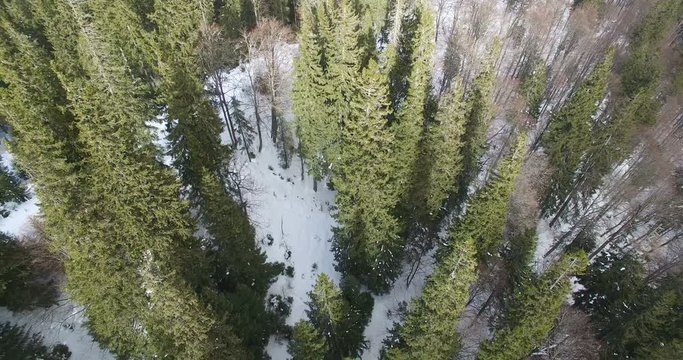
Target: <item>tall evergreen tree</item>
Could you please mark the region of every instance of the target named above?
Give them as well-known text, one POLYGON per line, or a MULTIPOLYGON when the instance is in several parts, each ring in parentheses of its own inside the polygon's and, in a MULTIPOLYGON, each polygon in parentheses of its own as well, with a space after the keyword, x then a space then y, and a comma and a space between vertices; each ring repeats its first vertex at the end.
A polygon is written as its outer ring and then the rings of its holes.
POLYGON ((543 210, 545 214, 560 212, 572 190, 574 176, 590 143, 590 133, 593 126, 592 116, 596 113, 599 103, 604 97, 613 62, 614 51, 610 50, 606 55, 604 59, 593 71, 573 96, 564 104, 560 110, 552 119, 548 130, 542 140, 550 164, 554 167, 549 186, 543 202, 543 210))
POLYGON ((611 352, 622 358, 651 359, 666 359, 667 353, 675 356, 670 359, 680 357, 683 353, 680 348, 683 340, 683 317, 682 313, 683 307, 683 288, 680 273, 673 273, 663 281, 655 291, 646 291, 641 294, 641 302, 632 310, 630 315, 618 330, 607 338, 610 343, 611 352))
MULTIPOLYGON (((78 138, 74 143, 84 155, 77 166, 79 180, 76 192, 66 194, 57 205, 43 201, 48 224, 57 246, 68 254, 66 269, 69 279, 68 290, 73 299, 88 308, 89 326, 97 339, 122 356, 166 356, 171 353, 178 357, 207 358, 218 356, 241 358, 240 344, 228 327, 218 332, 210 310, 200 304, 185 280, 194 242, 185 204, 178 200, 178 185, 169 171, 159 164, 145 122, 151 115, 149 108, 138 102, 143 89, 131 78, 124 54, 117 50, 100 35, 101 25, 83 3, 74 1, 56 2, 45 0, 36 3, 35 13, 39 15, 54 54, 53 65, 74 115, 78 138), (154 277, 150 280, 148 268, 153 268, 154 277)), ((33 132, 45 132, 46 124, 26 128, 18 118, 16 123, 26 137, 33 132)), ((52 179, 65 170, 53 166, 39 174, 46 179, 52 179)), ((41 165, 26 159, 20 161, 25 169, 40 169, 41 165)), ((38 137, 45 145, 50 147, 51 137, 38 137)))
POLYGON ((467 209, 467 215, 458 226, 458 231, 473 237, 477 248, 477 255, 480 261, 486 261, 493 256, 496 256, 503 239, 503 235, 509 208, 509 200, 515 186, 516 179, 520 173, 526 152, 526 134, 521 134, 510 156, 503 160, 499 166, 493 180, 473 198, 467 209))
POLYGON ((537 243, 537 235, 535 229, 529 229, 521 233, 516 235, 511 238, 503 256, 506 263, 510 286, 514 290, 521 284, 530 279, 533 275, 532 264, 537 243))
POLYGON ((460 84, 454 84, 451 90, 444 98, 436 114, 435 122, 428 125, 427 134, 422 152, 421 168, 427 169, 427 175, 421 177, 423 184, 418 180, 415 191, 419 199, 419 203, 423 208, 418 216, 422 220, 429 220, 436 219, 440 216, 442 206, 447 198, 455 189, 456 180, 462 169, 463 156, 461 152, 465 141, 464 136, 467 106, 463 99, 463 91, 460 84))
POLYGON ((527 110, 528 114, 536 118, 540 117, 541 106, 547 86, 548 74, 548 70, 542 59, 538 58, 535 61, 529 64, 527 69, 523 75, 523 78, 521 90, 526 100, 527 110))
POLYGON ((189 189, 190 198, 198 209, 199 219, 210 233, 206 252, 209 260, 209 272, 214 275, 204 291, 207 300, 226 319, 233 319, 237 334, 256 358, 261 357, 270 332, 273 328, 272 318, 265 308, 264 298, 272 279, 282 271, 282 265, 267 263, 265 256, 257 247, 253 228, 237 203, 230 197, 224 183, 230 156, 230 150, 221 143, 220 134, 223 128, 221 121, 208 99, 201 80, 198 56, 195 51, 202 30, 207 29, 209 3, 204 0, 197 0, 192 2, 182 1, 157 2, 154 13, 160 57, 160 72, 163 78, 162 99, 167 105, 171 153, 184 185, 189 189))
MULTIPOLYGON (((357 79, 360 74, 360 52, 358 47, 360 36, 358 15, 354 12, 349 0, 342 0, 336 10, 330 10, 334 6, 331 2, 327 7, 328 17, 330 24, 330 29, 325 29, 320 25, 323 30, 323 40, 330 36, 331 41, 327 40, 324 54, 327 74, 326 86, 333 88, 328 91, 329 97, 328 100, 332 118, 337 120, 344 128, 352 115, 352 107, 348 105, 353 101, 356 96, 357 79)), ((320 18, 319 22, 324 22, 325 18, 320 18)))
MULTIPOLYGON (((415 32, 411 46, 412 50, 411 69, 408 78, 408 89, 406 98, 401 104, 397 116, 397 122, 391 124, 395 139, 392 150, 395 170, 393 175, 396 179, 396 190, 406 202, 408 195, 414 186, 413 182, 420 171, 417 166, 420 150, 420 144, 424 133, 426 104, 430 92, 431 69, 434 31, 433 26, 433 19, 430 11, 422 1, 416 6, 415 13, 417 20, 415 32)), ((413 209, 406 209, 409 213, 413 209)))
POLYGON ((459 338, 455 332, 460 316, 469 298, 469 288, 476 280, 477 254, 497 243, 502 239, 507 216, 508 202, 525 153, 526 137, 522 134, 512 155, 501 163, 498 178, 489 184, 473 198, 463 219, 451 230, 448 248, 443 249, 442 260, 428 280, 422 295, 410 304, 404 325, 398 330, 398 342, 386 352, 389 359, 449 359, 457 352, 459 345, 459 338))
POLYGON ((490 122, 493 117, 492 93, 496 79, 495 64, 500 53, 501 43, 497 40, 493 43, 493 48, 481 71, 474 81, 467 94, 468 110, 464 136, 465 142, 462 149, 463 165, 458 182, 459 186, 458 191, 458 202, 461 203, 467 198, 467 191, 471 181, 476 178, 480 168, 479 164, 480 158, 484 154, 486 143, 486 136, 490 122))
POLYGON ((643 291, 645 274, 645 269, 640 258, 632 254, 621 254, 617 252, 605 252, 596 258, 589 268, 586 274, 578 278, 585 288, 577 292, 574 296, 577 306, 588 312, 594 320, 599 334, 604 336, 609 334, 625 322, 625 319, 629 313, 629 309, 635 307, 640 293, 643 291))
POLYGON ((300 320, 293 328, 292 338, 288 346, 288 351, 293 360, 317 360, 324 359, 329 350, 325 339, 312 324, 304 320, 300 320))
POLYGON ((299 34, 300 49, 299 56, 295 61, 295 76, 292 97, 294 114, 296 115, 297 132, 302 144, 301 152, 308 162, 310 174, 317 180, 322 179, 328 172, 329 165, 334 163, 339 155, 339 139, 341 135, 341 122, 333 117, 329 116, 329 102, 325 95, 327 80, 322 68, 322 50, 319 42, 326 40, 314 30, 316 18, 312 8, 304 4, 301 8, 301 28, 299 34))
POLYGON ((526 359, 535 347, 541 344, 553 327, 562 305, 571 291, 570 276, 584 271, 587 265, 587 255, 580 251, 576 253, 566 255, 541 276, 539 280, 531 279, 520 286, 519 290, 515 292, 513 302, 507 310, 504 319, 505 326, 495 334, 494 339, 482 343, 477 359, 482 360, 502 359, 509 360, 526 359))
POLYGON ((476 250, 474 237, 464 234, 457 228, 451 232, 452 244, 448 249, 448 253, 430 276, 421 296, 411 303, 404 323, 399 330, 399 342, 387 351, 386 359, 448 359, 453 357, 459 348, 459 337, 455 331, 460 316, 468 301, 470 287, 477 280, 476 269, 476 250))
POLYGON ((200 196, 202 179, 204 171, 208 171, 220 179, 229 157, 229 149, 221 144, 220 135, 223 127, 221 122, 204 91, 199 69, 199 60, 195 51, 200 39, 200 28, 208 26, 209 2, 204 0, 193 1, 165 1, 156 3, 153 18, 157 27, 157 41, 159 52, 159 71, 163 78, 162 89, 162 99, 167 106, 170 150, 175 166, 179 171, 184 185, 189 188, 190 194, 195 201, 200 196))
POLYGON ((393 170, 390 164, 393 137, 386 125, 386 117, 388 110, 387 88, 377 65, 373 60, 358 79, 355 97, 351 99, 350 108, 351 115, 345 124, 342 136, 342 148, 341 157, 333 180, 338 191, 337 202, 339 209, 337 218, 342 226, 335 232, 335 257, 338 262, 340 270, 354 275, 375 292, 386 292, 399 272, 403 249, 402 241, 398 236, 398 223, 391 211, 397 203, 398 196, 390 179, 393 170))
POLYGON ((223 185, 206 171, 204 175, 202 187, 203 201, 199 210, 202 221, 210 237, 205 259, 210 276, 210 283, 203 290, 204 296, 214 309, 231 321, 246 346, 254 353, 255 357, 261 356, 270 334, 274 331, 275 321, 272 314, 266 312, 264 297, 274 278, 284 270, 283 263, 266 263, 266 255, 255 245, 255 231, 240 207, 230 196, 223 185))
POLYGON ((358 357, 366 347, 362 331, 369 321, 371 309, 365 311, 357 306, 358 299, 352 299, 353 296, 367 297, 371 299, 369 294, 360 293, 352 289, 338 289, 327 275, 321 274, 318 278, 313 290, 308 294, 311 300, 307 312, 309 322, 300 322, 295 326, 293 340, 289 348, 295 359, 320 359, 339 360, 358 357))
POLYGON ((666 359, 667 353, 680 355, 680 342, 683 338, 681 310, 683 303, 680 274, 673 273, 659 282, 647 282, 643 260, 633 253, 624 254, 617 251, 610 251, 602 254, 591 264, 588 273, 578 279, 586 287, 574 295, 577 305, 588 312, 596 325, 599 337, 607 342, 607 346, 603 354, 607 358, 666 359))
POLYGON ((683 8, 678 1, 663 0, 657 2, 649 11, 643 22, 634 33, 629 48, 630 52, 619 72, 624 93, 616 99, 613 113, 605 117, 605 121, 597 122, 593 127, 590 145, 576 175, 577 196, 571 196, 573 200, 588 200, 601 184, 604 177, 612 170, 615 165, 624 160, 631 154, 639 141, 639 135, 642 129, 653 125, 662 104, 660 90, 661 76, 664 72, 663 65, 664 51, 662 44, 665 34, 670 31, 675 24, 675 20, 683 8))

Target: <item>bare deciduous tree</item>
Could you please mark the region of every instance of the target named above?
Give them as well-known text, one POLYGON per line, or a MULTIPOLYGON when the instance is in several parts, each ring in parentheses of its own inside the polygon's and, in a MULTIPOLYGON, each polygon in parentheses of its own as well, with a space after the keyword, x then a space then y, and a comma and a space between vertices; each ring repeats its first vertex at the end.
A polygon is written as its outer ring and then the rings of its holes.
POLYGON ((598 360, 602 343, 596 339, 596 334, 590 322, 589 316, 580 310, 570 306, 565 305, 561 310, 555 327, 544 343, 531 355, 530 359, 535 360, 598 360))
POLYGON ((286 55, 282 46, 292 39, 291 31, 278 20, 271 18, 266 18, 259 22, 257 26, 250 32, 244 35, 244 39, 249 59, 252 63, 258 58, 262 62, 264 70, 263 74, 266 84, 268 95, 270 100, 271 118, 271 138, 274 143, 277 142, 278 130, 279 125, 278 116, 282 100, 282 93, 281 88, 283 81, 283 61, 286 55))
POLYGON ((229 104, 226 97, 224 86, 224 71, 234 66, 238 58, 237 47, 236 43, 225 38, 219 25, 214 24, 202 26, 202 37, 198 51, 203 71, 210 80, 210 84, 213 88, 213 91, 218 98, 218 102, 222 113, 225 120, 233 147, 237 147, 237 139, 235 131, 235 125, 232 120, 229 109, 229 104))

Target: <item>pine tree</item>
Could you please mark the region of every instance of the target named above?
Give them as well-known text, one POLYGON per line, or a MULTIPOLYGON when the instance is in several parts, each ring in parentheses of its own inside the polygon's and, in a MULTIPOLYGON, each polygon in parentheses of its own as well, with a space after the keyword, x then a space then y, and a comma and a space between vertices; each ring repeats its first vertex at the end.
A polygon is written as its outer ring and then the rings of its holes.
POLYGON ((152 9, 151 2, 146 0, 137 1, 125 0, 93 0, 88 2, 88 7, 85 11, 90 13, 100 35, 121 52, 125 59, 126 65, 131 73, 144 84, 145 101, 152 102, 154 93, 153 89, 156 66, 154 40, 151 32, 147 31, 145 27, 146 17, 152 9), (125 36, 121 36, 121 31, 125 31, 125 36))
POLYGON ((678 0, 657 0, 654 4, 638 29, 633 35, 630 46, 631 54, 622 66, 622 81, 626 96, 633 99, 640 91, 653 85, 659 78, 663 70, 661 66, 661 43, 665 35, 675 23, 683 8, 678 0))
MULTIPOLYGON (((398 121, 391 125, 395 140, 392 148, 394 167, 394 173, 396 185, 396 191, 407 201, 406 197, 414 186, 414 180, 418 175, 417 161, 419 157, 421 142, 425 127, 425 116, 426 104, 430 89, 430 75, 434 32, 431 11, 421 2, 415 9, 417 20, 415 33, 411 45, 412 50, 411 69, 408 78, 408 89, 406 98, 400 105, 400 109, 396 117, 398 121)), ((408 207, 407 212, 413 211, 408 207)))
POLYGON ((614 328, 614 324, 620 324, 624 321, 624 317, 628 312, 628 308, 633 307, 639 295, 643 290, 645 271, 640 259, 632 254, 620 254, 616 252, 605 252, 596 258, 591 264, 587 273, 578 278, 585 288, 576 293, 574 297, 577 305, 589 313, 597 325, 597 329, 600 334, 605 334, 614 328))
POLYGON ((67 207, 76 187, 72 185, 80 183, 74 174, 74 166, 80 159, 81 155, 77 145, 77 131, 72 113, 65 111, 67 101, 65 91, 50 66, 50 58, 47 51, 41 46, 48 42, 38 29, 40 25, 30 15, 32 9, 27 9, 24 2, 7 2, 4 9, 0 10, 0 35, 0 57, 4 60, 0 65, 0 81, 7 85, 0 88, 0 112, 13 128, 13 139, 9 144, 10 149, 23 169, 27 171, 43 206, 44 215, 50 220, 53 214, 56 220, 67 207), (20 32, 21 27, 34 34, 31 38, 20 32))
POLYGON ((680 278, 680 273, 674 273, 665 279, 653 294, 645 293, 643 304, 628 319, 623 325, 621 333, 609 339, 613 350, 619 356, 626 358, 647 359, 666 359, 665 353, 677 354, 671 359, 679 357, 683 354, 681 350, 683 316, 680 312, 683 308, 683 282, 680 278), (673 348, 667 351, 663 350, 667 348, 673 348))
POLYGON ((599 337, 607 342, 608 346, 604 353, 606 357, 646 359, 666 359, 667 349, 675 349, 683 337, 680 326, 683 321, 680 310, 683 305, 683 296, 679 274, 673 274, 658 283, 646 283, 645 269, 641 259, 635 254, 612 251, 603 253, 590 265, 588 273, 578 279, 586 287, 575 295, 576 304, 588 312, 597 327, 599 337))
POLYGON ((210 237, 204 260, 210 274, 210 283, 202 289, 204 298, 220 314, 227 316, 245 345, 257 356, 261 355, 271 333, 275 330, 273 321, 265 306, 264 298, 274 278, 284 270, 283 263, 266 263, 266 256, 255 244, 255 231, 240 207, 231 197, 219 180, 206 171, 203 180, 203 201, 199 211, 201 217, 210 237))
POLYGON ((292 339, 288 345, 288 351, 293 360, 317 360, 324 359, 329 350, 324 338, 311 323, 301 319, 293 328, 292 339))
POLYGON ((495 84, 495 63, 500 53, 501 43, 497 40, 493 43, 493 49, 483 67, 483 69, 475 79, 470 89, 467 94, 467 107, 468 111, 464 135, 465 142, 462 149, 463 165, 458 182, 459 186, 458 193, 459 204, 467 198, 467 190, 472 180, 475 179, 479 171, 479 164, 480 158, 485 151, 486 141, 486 136, 490 122, 493 116, 493 107, 491 95, 495 84))
POLYGON ((350 108, 351 115, 343 128, 341 157, 333 180, 338 192, 336 201, 340 210, 336 216, 342 226, 335 233, 335 256, 341 271, 354 275, 375 292, 387 291, 400 269, 403 247, 402 241, 398 236, 398 224, 391 211, 397 203, 398 195, 389 179, 393 171, 390 164, 393 136, 386 126, 386 116, 388 112, 387 88, 375 62, 371 61, 369 65, 358 79, 356 97, 351 99, 350 108))
POLYGON ((225 34, 228 39, 236 39, 240 37, 245 28, 247 28, 246 19, 243 19, 243 12, 248 8, 244 5, 242 0, 224 0, 218 11, 218 22, 221 26, 225 34))
POLYGON ((625 99, 620 101, 615 114, 610 117, 607 122, 594 124, 591 140, 583 160, 576 174, 577 194, 572 200, 588 200, 603 182, 603 178, 613 169, 614 165, 626 159, 633 151, 639 142, 638 135, 642 128, 653 125, 661 105, 660 101, 656 96, 656 86, 640 91, 633 99, 625 99))
POLYGON ((543 202, 543 210, 546 215, 560 211, 563 205, 570 194, 575 174, 586 150, 590 144, 590 133, 593 126, 592 117, 598 109, 599 102, 603 99, 606 89, 613 62, 614 53, 612 49, 606 54, 605 58, 594 70, 577 91, 562 107, 558 113, 554 116, 542 141, 550 163, 554 168, 550 183, 543 202))
POLYGON ((528 229, 522 233, 518 234, 510 239, 509 244, 503 256, 506 263, 510 286, 513 290, 533 276, 533 270, 531 266, 536 248, 537 242, 537 235, 535 229, 528 229))
MULTIPOLYGON (((617 97, 614 114, 607 116, 605 121, 595 123, 592 130, 593 136, 586 154, 576 175, 579 199, 588 200, 601 184, 604 177, 612 170, 614 166, 628 157, 639 142, 638 136, 644 127, 652 126, 655 122, 657 114, 662 104, 658 93, 661 81, 661 75, 664 71, 662 59, 665 51, 661 45, 664 35, 672 29, 677 12, 683 9, 676 1, 663 0, 656 3, 649 11, 645 19, 633 35, 630 45, 630 53, 619 72, 624 92, 621 98, 617 97)), ((577 196, 573 196, 572 200, 576 201, 577 196)))
POLYGON ((401 0, 389 2, 390 11, 387 25, 383 32, 383 39, 386 44, 386 50, 379 56, 383 71, 387 75, 390 88, 389 92, 393 111, 390 115, 390 122, 396 121, 402 105, 407 98, 410 85, 409 80, 411 73, 415 40, 418 36, 417 30, 420 25, 420 20, 415 11, 419 8, 418 4, 414 5, 401 0))
POLYGON ((507 360, 518 359, 526 359, 534 348, 539 345, 547 336, 553 327, 562 305, 571 291, 571 284, 569 277, 585 270, 588 261, 586 254, 581 252, 566 255, 541 276, 538 280, 531 279, 522 284, 519 290, 515 292, 513 302, 507 310, 504 319, 504 327, 496 333, 493 340, 486 341, 482 344, 477 358, 481 360, 503 359, 507 360))

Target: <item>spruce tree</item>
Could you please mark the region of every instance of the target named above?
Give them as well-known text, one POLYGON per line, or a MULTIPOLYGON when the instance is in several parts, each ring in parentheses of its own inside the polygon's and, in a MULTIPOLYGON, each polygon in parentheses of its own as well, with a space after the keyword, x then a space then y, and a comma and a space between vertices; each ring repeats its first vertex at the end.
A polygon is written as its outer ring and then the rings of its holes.
POLYGON ((474 237, 463 233, 457 228, 451 232, 452 244, 448 249, 446 255, 429 278, 422 294, 410 304, 405 321, 399 330, 399 340, 395 347, 388 349, 386 359, 449 359, 453 357, 459 348, 459 337, 455 331, 460 316, 468 301, 470 287, 477 280, 476 269, 477 263, 474 237))
POLYGON ((386 117, 388 110, 387 88, 377 65, 374 61, 370 61, 369 65, 357 80, 356 95, 351 101, 349 106, 351 115, 345 124, 342 135, 342 149, 339 165, 333 179, 335 186, 338 191, 336 200, 339 210, 336 216, 341 226, 335 233, 335 257, 342 272, 352 274, 375 292, 386 292, 399 272, 403 249, 402 241, 398 236, 398 222, 391 212, 397 203, 398 195, 389 179, 394 169, 390 166, 393 137, 386 125, 386 117))
POLYGON ((208 232, 210 238, 205 260, 210 273, 210 283, 202 290, 204 296, 214 309, 228 317, 246 346, 253 351, 255 355, 260 355, 275 325, 271 314, 267 313, 264 300, 265 295, 274 278, 282 272, 284 267, 281 263, 267 263, 265 254, 255 245, 255 231, 240 207, 231 197, 223 185, 207 171, 204 175, 202 186, 203 192, 203 202, 199 210, 202 221, 208 232))
MULTIPOLYGON (((195 48, 199 41, 200 31, 206 28, 209 5, 207 1, 199 0, 192 2, 178 1, 157 2, 153 19, 158 28, 157 37, 160 56, 160 72, 163 78, 162 99, 167 106, 171 153, 183 183, 189 190, 190 198, 198 209, 200 223, 208 229, 209 237, 205 253, 208 258, 208 270, 213 276, 203 291, 208 302, 219 311, 224 319, 231 319, 237 334, 255 358, 261 357, 270 332, 274 330, 271 317, 266 311, 264 299, 271 280, 282 271, 282 265, 267 263, 265 256, 257 247, 253 228, 239 206, 230 196, 226 188, 225 179, 231 154, 228 148, 221 143, 220 134, 223 129, 222 123, 204 91, 195 48)), ((248 132, 246 119, 241 115, 242 131, 248 132)))
POLYGON ((493 180, 474 196, 467 208, 467 216, 459 223, 457 231, 474 238, 477 250, 477 256, 480 261, 487 261, 492 257, 497 256, 502 241, 509 208, 509 200, 515 186, 516 180, 521 170, 526 152, 526 135, 521 133, 511 155, 502 161, 498 168, 493 180))
POLYGON ((421 172, 417 166, 420 150, 420 144, 424 133, 426 104, 430 89, 432 53, 434 32, 430 10, 420 1, 415 10, 417 24, 411 46, 412 50, 411 69, 407 80, 408 84, 407 96, 401 104, 397 116, 397 121, 391 125, 394 133, 394 140, 392 149, 394 166, 394 173, 396 185, 396 190, 402 197, 408 213, 413 210, 411 204, 407 204, 410 191, 414 186, 414 179, 418 177, 421 172))
POLYGON ((300 49, 298 57, 295 61, 295 76, 292 95, 293 111, 296 116, 297 132, 302 144, 301 152, 308 162, 310 174, 317 180, 321 180, 328 172, 330 165, 336 161, 339 155, 339 139, 341 135, 341 122, 333 117, 329 116, 329 102, 325 95, 327 78, 322 69, 322 50, 319 42, 326 40, 315 31, 315 15, 311 6, 305 5, 301 7, 301 28, 299 34, 300 49))
POLYGON ((645 269, 640 258, 634 254, 614 252, 606 252, 595 258, 591 264, 586 274, 578 278, 585 288, 577 292, 574 296, 576 305, 590 314, 600 335, 604 336, 609 334, 621 325, 629 313, 629 309, 635 307, 639 297, 643 290, 645 274, 645 269))
POLYGON ((566 255, 555 264, 537 280, 531 279, 522 284, 519 290, 515 292, 513 300, 504 317, 504 327, 496 333, 493 340, 488 340, 481 345, 477 359, 482 360, 504 359, 509 360, 526 359, 535 347, 541 344, 553 327, 560 310, 571 290, 570 276, 584 271, 587 265, 587 255, 580 251, 576 253, 566 255))
POLYGON ((683 339, 683 316, 681 312, 683 308, 683 282, 680 277, 680 273, 674 273, 670 275, 653 291, 649 289, 641 294, 641 301, 635 308, 631 309, 631 313, 616 333, 611 334, 607 339, 610 344, 610 351, 622 358, 651 359, 667 359, 667 354, 675 354, 672 358, 681 357, 681 343, 683 339))
POLYGON ((424 163, 429 172, 423 178, 424 183, 419 185, 415 190, 420 196, 420 201, 424 207, 424 216, 428 219, 435 219, 439 217, 444 202, 455 189, 455 183, 462 169, 463 163, 462 148, 465 141, 463 137, 465 126, 467 107, 463 99, 462 85, 456 83, 444 98, 436 114, 435 122, 428 125, 427 135, 422 153, 424 163))
POLYGON ((167 105, 169 136, 171 146, 170 153, 173 157, 174 165, 179 171, 184 186, 188 187, 192 198, 199 202, 203 174, 205 169, 220 178, 229 157, 229 151, 226 146, 221 144, 220 136, 223 126, 216 112, 205 94, 199 71, 199 60, 195 52, 200 39, 200 28, 207 26, 209 3, 204 0, 189 1, 173 1, 157 2, 153 16, 157 29, 157 44, 159 52, 159 70, 163 80, 162 87, 162 100, 167 105))
POLYGON ((321 274, 318 278, 313 290, 308 294, 311 300, 307 312, 309 323, 300 322, 295 326, 293 341, 290 345, 290 350, 294 350, 295 359, 305 359, 324 354, 320 359, 338 360, 359 357, 366 347, 363 335, 363 330, 370 318, 371 306, 369 311, 365 311, 357 306, 354 296, 369 297, 369 294, 361 293, 352 289, 339 289, 326 274, 321 274))
POLYGON ((579 197, 573 196, 572 200, 587 200, 602 183, 603 177, 612 170, 614 165, 626 159, 632 152, 639 141, 638 135, 644 127, 652 126, 662 105, 660 91, 661 76, 664 72, 662 59, 666 50, 662 46, 662 41, 665 34, 671 30, 678 12, 683 9, 677 1, 663 0, 657 2, 649 11, 642 23, 634 33, 629 46, 630 53, 619 70, 620 77, 624 92, 617 98, 614 113, 607 117, 605 121, 595 123, 589 148, 576 175, 579 197))
POLYGON ((197 248, 186 204, 179 200, 179 187, 172 173, 157 161, 156 149, 144 122, 152 116, 149 107, 140 103, 142 88, 131 78, 124 54, 114 48, 107 38, 100 36, 100 24, 81 2, 53 2, 46 0, 36 4, 55 56, 53 65, 66 92, 76 122, 79 145, 87 155, 80 161, 78 170, 80 179, 77 202, 69 202, 61 218, 48 217, 48 225, 52 225, 56 246, 69 255, 65 265, 69 281, 67 289, 73 299, 88 308, 88 325, 97 339, 121 356, 145 357, 173 355, 182 358, 243 358, 241 345, 230 329, 216 324, 213 313, 200 302, 187 280, 194 259, 193 250, 197 248))
POLYGON ((527 229, 527 230, 512 237, 509 242, 508 246, 503 255, 507 268, 509 282, 513 290, 533 276, 532 264, 537 243, 537 235, 535 229, 527 229))
POLYGON ((551 120, 548 130, 542 140, 550 164, 554 167, 549 186, 543 201, 543 210, 546 215, 561 211, 567 197, 571 195, 574 177, 586 150, 590 144, 590 135, 593 124, 592 117, 598 109, 599 102, 603 99, 606 89, 613 62, 614 51, 610 50, 606 55, 604 59, 592 72, 572 97, 564 104, 560 110, 551 120))
POLYGON ((472 180, 476 178, 480 168, 479 164, 480 158, 485 151, 487 130, 493 117, 492 93, 495 83, 496 78, 495 64, 500 52, 500 43, 497 39, 493 44, 493 48, 481 71, 472 84, 467 94, 467 107, 468 111, 464 135, 465 142, 462 149, 463 165, 458 182, 459 186, 458 191, 458 202, 461 203, 467 198, 467 190, 472 180))
POLYGON ((526 136, 521 135, 511 156, 501 163, 498 177, 473 198, 463 219, 451 230, 447 248, 442 249, 441 261, 428 280, 422 295, 411 303, 404 323, 398 331, 398 343, 387 351, 387 359, 448 359, 454 356, 459 347, 459 338, 455 332, 460 316, 469 298, 469 288, 476 280, 477 254, 482 255, 495 244, 499 244, 502 238, 507 216, 508 202, 525 153, 526 136))
POLYGON ((329 350, 325 339, 312 324, 304 320, 300 320, 293 328, 292 339, 288 345, 288 351, 293 360, 317 360, 324 359, 329 350))
POLYGON ((548 74, 548 70, 542 59, 538 58, 530 64, 528 69, 523 76, 521 91, 526 100, 527 110, 528 114, 535 118, 540 117, 541 106, 547 86, 548 74))
POLYGON ((683 320, 680 310, 683 305, 680 276, 675 272, 660 281, 647 280, 643 261, 636 253, 621 253, 617 251, 610 251, 602 254, 591 264, 588 273, 578 279, 586 287, 574 295, 577 305, 588 312, 596 325, 599 337, 608 344, 604 352, 605 357, 647 359, 667 359, 666 354, 678 352, 683 334, 680 330, 683 320))
MULTIPOLYGON (((333 119, 339 122, 340 126, 344 127, 352 114, 352 108, 350 104, 356 96, 357 79, 360 74, 360 52, 358 46, 360 36, 358 16, 353 10, 348 0, 341 0, 339 8, 333 11, 329 8, 335 6, 331 4, 327 6, 330 28, 322 30, 331 32, 331 34, 323 34, 323 39, 330 36, 331 41, 326 39, 325 57, 327 76, 326 83, 330 113, 333 119)), ((319 19, 320 23, 326 19, 319 19)))

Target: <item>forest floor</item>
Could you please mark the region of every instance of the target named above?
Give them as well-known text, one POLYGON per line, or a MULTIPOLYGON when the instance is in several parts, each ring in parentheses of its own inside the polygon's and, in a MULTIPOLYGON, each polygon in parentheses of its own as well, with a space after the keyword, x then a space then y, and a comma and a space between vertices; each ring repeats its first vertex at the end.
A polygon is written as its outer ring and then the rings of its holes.
MULTIPOLYGON (((280 276, 270 289, 270 294, 293 298, 291 314, 286 321, 290 326, 306 316, 308 293, 312 289, 319 274, 326 273, 338 284, 341 276, 334 268, 334 257, 332 250, 333 229, 337 224, 333 217, 335 209, 335 192, 329 189, 324 181, 318 184, 317 192, 313 188, 313 181, 304 168, 304 177, 302 182, 301 161, 296 155, 292 157, 291 166, 285 170, 280 164, 277 149, 270 139, 270 119, 267 99, 261 99, 259 111, 263 122, 263 150, 250 160, 244 151, 238 152, 233 168, 239 170, 245 181, 255 190, 247 193, 245 197, 249 204, 249 216, 256 229, 256 240, 268 256, 269 261, 279 261, 294 268, 294 278, 280 276)), ((417 295, 424 284, 425 272, 420 271, 408 287, 405 280, 408 271, 407 267, 390 293, 376 297, 371 320, 364 332, 369 346, 363 355, 363 359, 377 359, 384 339, 393 325, 399 304, 417 295)), ((235 95, 242 104, 251 104, 248 90, 245 86, 249 83, 247 74, 249 63, 227 73, 224 88, 228 97, 235 95)), ((288 358, 286 341, 279 341, 272 337, 266 350, 274 360, 283 360, 288 358)), ((288 45, 282 62, 289 71, 297 46, 288 45)), ((243 111, 255 125, 254 106, 244 106, 243 111)), ((292 121, 291 107, 285 102, 282 107, 285 119, 292 121)), ((228 142, 229 135, 226 131, 223 135, 224 142, 228 142)), ((290 99, 287 86, 285 98, 290 99)), ((253 147, 259 146, 257 138, 253 147)))

